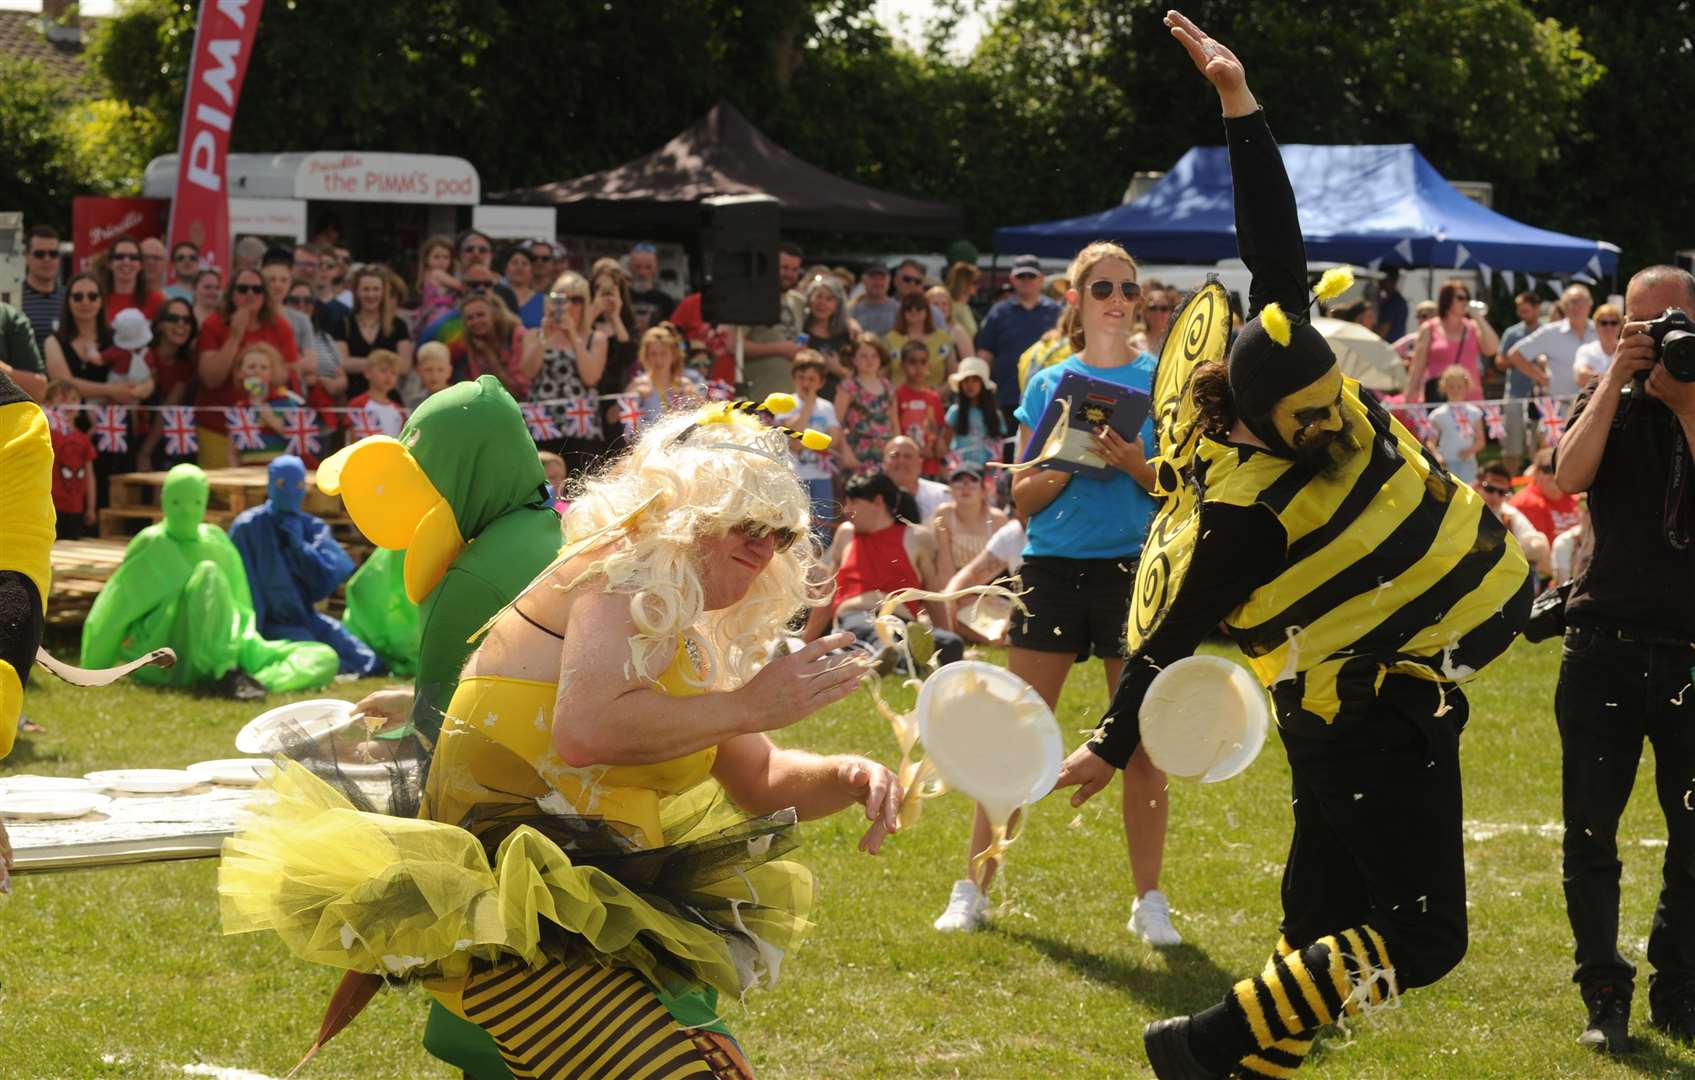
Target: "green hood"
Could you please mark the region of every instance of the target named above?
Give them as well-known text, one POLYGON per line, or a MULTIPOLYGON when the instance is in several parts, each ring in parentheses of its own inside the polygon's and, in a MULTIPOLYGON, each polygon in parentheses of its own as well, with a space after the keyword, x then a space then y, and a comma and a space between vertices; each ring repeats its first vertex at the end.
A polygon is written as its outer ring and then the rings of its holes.
POLYGON ((543 487, 546 477, 518 403, 493 376, 483 375, 475 381, 456 384, 431 395, 410 417, 399 437, 452 510, 462 537, 469 543, 501 516, 526 505, 545 506, 543 487))

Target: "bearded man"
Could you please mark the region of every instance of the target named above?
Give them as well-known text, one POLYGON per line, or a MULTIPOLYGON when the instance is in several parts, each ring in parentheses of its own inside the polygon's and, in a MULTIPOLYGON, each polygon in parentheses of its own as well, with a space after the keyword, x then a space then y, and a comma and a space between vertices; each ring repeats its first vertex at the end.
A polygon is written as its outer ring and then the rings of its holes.
MULTIPOLYGON (((1250 320, 1222 365, 1193 343, 1223 341, 1221 311, 1207 321, 1179 315, 1161 359, 1153 396, 1161 449, 1155 472, 1164 498, 1139 566, 1124 672, 1100 731, 1068 758, 1058 785, 1078 787, 1074 806, 1103 789, 1140 742, 1139 709, 1157 670, 1191 654, 1222 621, 1271 693, 1292 773, 1294 837, 1283 880, 1281 937, 1263 974, 1241 980, 1211 1009, 1148 1025, 1143 1042, 1158 1077, 1286 1076, 1303 1061, 1317 1029, 1408 988, 1431 984, 1460 962, 1467 940, 1458 743, 1469 709, 1456 685, 1505 651, 1529 614, 1530 586, 1525 556, 1476 494, 1451 476, 1353 380, 1344 378, 1325 340, 1308 323, 1307 269, 1293 193, 1277 147, 1235 55, 1174 11, 1165 22, 1221 96, 1234 179, 1239 248, 1252 276, 1250 320)), ((1350 277, 1342 272, 1319 284, 1321 299, 1340 291, 1350 277)), ((1189 303, 1223 305, 1210 285, 1189 303)))

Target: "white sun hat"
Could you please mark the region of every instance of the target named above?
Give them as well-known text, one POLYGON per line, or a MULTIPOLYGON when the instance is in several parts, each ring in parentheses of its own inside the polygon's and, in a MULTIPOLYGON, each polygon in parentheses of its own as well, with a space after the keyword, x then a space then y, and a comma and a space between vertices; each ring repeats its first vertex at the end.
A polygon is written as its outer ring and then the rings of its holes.
POLYGON ((986 390, 995 391, 996 385, 990 376, 990 369, 987 362, 978 357, 973 356, 961 359, 955 372, 949 376, 950 387, 957 392, 962 381, 968 377, 975 376, 981 379, 986 390))

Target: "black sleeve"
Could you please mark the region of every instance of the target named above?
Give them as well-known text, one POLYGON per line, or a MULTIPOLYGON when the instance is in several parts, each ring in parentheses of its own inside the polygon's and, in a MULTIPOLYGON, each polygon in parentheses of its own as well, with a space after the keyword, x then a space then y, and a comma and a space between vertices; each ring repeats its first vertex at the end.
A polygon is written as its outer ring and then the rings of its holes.
POLYGON ((22 685, 27 687, 36 652, 44 633, 44 613, 40 595, 33 580, 20 572, 0 570, 0 658, 10 663, 22 685))
POLYGON ((1252 275, 1247 316, 1251 318, 1268 303, 1275 301, 1289 314, 1302 312, 1308 307, 1307 264, 1294 195, 1280 152, 1261 109, 1248 116, 1224 119, 1233 183, 1239 255, 1252 275))
POLYGON ((1094 753, 1119 769, 1126 765, 1140 741, 1139 711, 1143 697, 1156 674, 1166 666, 1192 654, 1208 634, 1257 587, 1272 579, 1280 569, 1286 549, 1286 535, 1272 512, 1265 507, 1204 504, 1192 560, 1173 602, 1152 636, 1127 661, 1113 697, 1096 736, 1087 744, 1094 753))

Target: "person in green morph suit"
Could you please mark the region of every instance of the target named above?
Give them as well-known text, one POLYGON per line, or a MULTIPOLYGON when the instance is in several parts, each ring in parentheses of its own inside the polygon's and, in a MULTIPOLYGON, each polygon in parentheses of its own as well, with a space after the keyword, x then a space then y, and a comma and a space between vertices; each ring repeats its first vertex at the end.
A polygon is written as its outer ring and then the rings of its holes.
MULTIPOLYGON (((355 707, 394 726, 410 725, 426 749, 432 749, 471 648, 470 637, 549 565, 563 544, 561 521, 548 496, 545 476, 518 404, 493 376, 485 376, 435 393, 410 416, 398 439, 373 435, 346 448, 320 465, 316 482, 325 493, 340 494, 353 522, 378 547, 404 551, 403 577, 407 594, 418 606, 417 672, 413 688, 376 691, 355 707)), ((488 1034, 434 1004, 424 1039, 426 1048, 478 1080, 510 1076, 488 1034)))
POLYGON ((342 622, 344 628, 373 649, 394 675, 405 677, 417 674, 419 652, 419 607, 406 593, 403 575, 404 552, 378 548, 372 552, 348 581, 346 588, 346 607, 342 622))
POLYGON ((170 470, 161 494, 164 521, 147 527, 130 541, 123 562, 98 595, 82 630, 82 665, 102 668, 128 662, 164 645, 176 651, 177 663, 168 669, 144 668, 134 674, 138 683, 174 686, 217 684, 223 691, 243 697, 316 688, 329 684, 340 666, 333 648, 317 642, 270 641, 259 636, 246 573, 238 551, 221 528, 202 522, 210 493, 207 477, 198 466, 183 463, 170 470))

